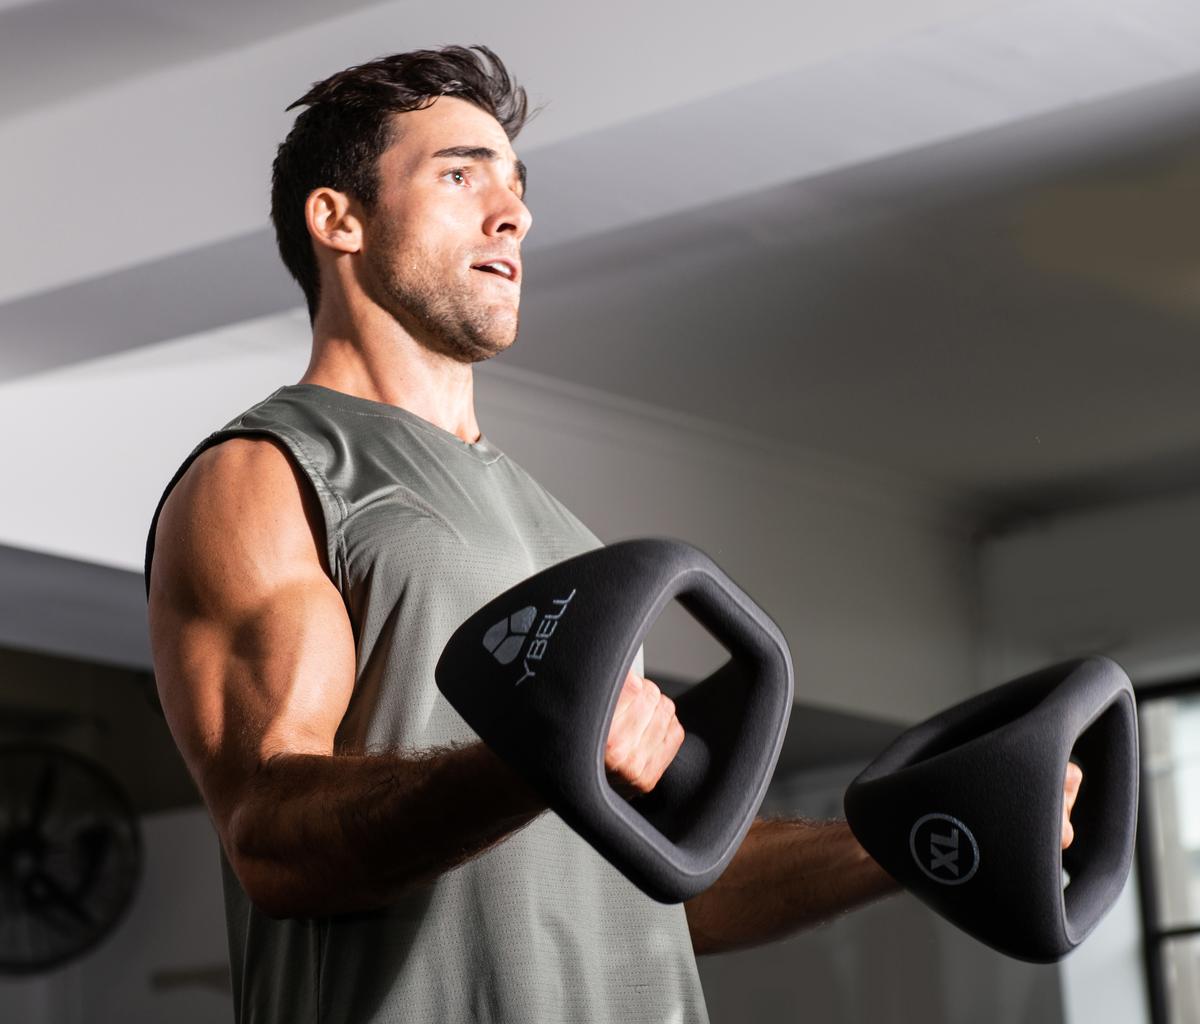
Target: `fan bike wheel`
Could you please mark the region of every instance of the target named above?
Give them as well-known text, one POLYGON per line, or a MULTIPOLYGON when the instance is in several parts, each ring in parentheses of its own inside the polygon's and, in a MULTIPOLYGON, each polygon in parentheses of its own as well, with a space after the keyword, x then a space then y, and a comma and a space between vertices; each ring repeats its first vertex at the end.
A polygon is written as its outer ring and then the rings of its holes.
POLYGON ((140 873, 142 850, 137 819, 130 802, 111 776, 93 761, 57 746, 30 743, 0 745, 0 973, 24 974, 45 970, 75 959, 95 946, 118 924, 131 903, 140 873))

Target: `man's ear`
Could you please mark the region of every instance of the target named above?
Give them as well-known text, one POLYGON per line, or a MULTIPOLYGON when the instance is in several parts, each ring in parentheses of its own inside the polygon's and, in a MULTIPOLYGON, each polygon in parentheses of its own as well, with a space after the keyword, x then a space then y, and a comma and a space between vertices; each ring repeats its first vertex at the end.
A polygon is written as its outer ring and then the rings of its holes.
POLYGON ((362 223, 358 206, 344 193, 325 186, 312 191, 308 196, 305 205, 305 214, 308 230, 316 245, 322 245, 337 252, 359 252, 362 245, 362 223))

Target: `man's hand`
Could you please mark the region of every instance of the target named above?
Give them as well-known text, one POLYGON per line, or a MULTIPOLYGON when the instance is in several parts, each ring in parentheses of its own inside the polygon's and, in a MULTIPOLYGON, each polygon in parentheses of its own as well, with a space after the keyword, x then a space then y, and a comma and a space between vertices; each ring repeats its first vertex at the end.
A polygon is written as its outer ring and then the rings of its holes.
POLYGON ((631 797, 651 791, 676 755, 684 739, 684 731, 675 714, 675 704, 652 682, 631 671, 627 677, 617 703, 605 750, 605 765, 610 782, 624 796, 631 797))
POLYGON ((1064 797, 1062 831, 1062 849, 1067 849, 1074 840, 1074 832, 1070 817, 1082 783, 1082 770, 1074 762, 1069 762, 1064 783, 1064 797))

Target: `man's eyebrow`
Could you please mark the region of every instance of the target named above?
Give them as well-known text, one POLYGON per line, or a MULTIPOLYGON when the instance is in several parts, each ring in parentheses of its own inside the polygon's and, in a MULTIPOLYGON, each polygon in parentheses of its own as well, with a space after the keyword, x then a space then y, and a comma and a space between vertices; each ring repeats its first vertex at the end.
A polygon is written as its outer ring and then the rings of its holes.
MULTIPOLYGON (((431 155, 431 159, 451 157, 457 158, 488 161, 494 161, 500 159, 499 153, 489 147, 475 146, 453 146, 441 149, 431 155)), ((526 188, 527 170, 524 162, 518 159, 515 163, 516 172, 521 185, 523 198, 526 188)))

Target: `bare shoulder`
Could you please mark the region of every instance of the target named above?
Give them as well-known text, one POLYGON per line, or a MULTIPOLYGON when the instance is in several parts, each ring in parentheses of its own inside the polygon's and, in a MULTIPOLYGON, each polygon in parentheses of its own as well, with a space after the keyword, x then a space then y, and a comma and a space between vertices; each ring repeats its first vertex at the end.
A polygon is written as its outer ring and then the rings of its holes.
POLYGON ((203 608, 211 598, 252 601, 289 578, 312 574, 316 569, 328 576, 323 518, 312 487, 278 443, 267 439, 233 438, 206 450, 197 457, 170 493, 159 516, 152 567, 151 595, 165 586, 177 600, 191 599, 203 608))

